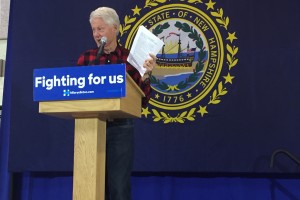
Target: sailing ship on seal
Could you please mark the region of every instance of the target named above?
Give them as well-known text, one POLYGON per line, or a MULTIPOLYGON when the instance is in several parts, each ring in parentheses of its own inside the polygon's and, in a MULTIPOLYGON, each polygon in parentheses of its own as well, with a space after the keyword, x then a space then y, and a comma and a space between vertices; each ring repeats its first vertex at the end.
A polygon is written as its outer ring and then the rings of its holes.
MULTIPOLYGON (((195 57, 195 52, 196 48, 194 48, 190 49, 189 44, 188 42, 186 50, 186 52, 184 53, 181 47, 181 43, 180 34, 172 33, 171 34, 177 35, 179 39, 177 44, 178 46, 177 56, 172 58, 165 55, 165 45, 163 45, 161 55, 158 55, 156 61, 159 67, 182 67, 186 68, 187 67, 191 67, 195 57)), ((164 36, 163 39, 164 41, 164 36)))

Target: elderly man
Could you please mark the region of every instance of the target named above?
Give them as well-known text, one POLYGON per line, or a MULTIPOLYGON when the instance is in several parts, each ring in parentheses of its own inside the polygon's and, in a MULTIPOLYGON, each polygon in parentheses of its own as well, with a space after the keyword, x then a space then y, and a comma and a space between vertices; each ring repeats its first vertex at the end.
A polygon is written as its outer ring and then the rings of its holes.
MULTIPOLYGON (((118 45, 117 38, 119 31, 120 23, 118 15, 114 9, 106 7, 100 7, 90 13, 90 22, 93 34, 93 37, 97 45, 96 48, 88 50, 81 55, 78 60, 78 65, 113 64, 126 63, 126 70, 127 72, 139 86, 145 94, 145 96, 142 100, 142 105, 146 106, 150 98, 151 87, 148 73, 152 71, 156 64, 156 59, 155 55, 150 54, 149 58, 146 59, 143 65, 146 69, 146 74, 142 77, 136 69, 126 61, 129 54, 128 50, 118 45), (106 41, 105 45, 100 42, 105 37, 106 41), (99 53, 99 47, 103 47, 103 50, 99 53)), ((105 200, 131 200, 131 191, 130 182, 133 159, 133 119, 116 119, 107 122, 106 163, 106 189, 105 200)))

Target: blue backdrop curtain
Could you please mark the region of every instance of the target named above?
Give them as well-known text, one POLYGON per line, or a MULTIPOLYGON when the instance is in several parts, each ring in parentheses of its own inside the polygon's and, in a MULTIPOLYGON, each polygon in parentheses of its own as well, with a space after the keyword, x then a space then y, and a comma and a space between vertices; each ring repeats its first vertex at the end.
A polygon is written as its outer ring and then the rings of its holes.
MULTIPOLYGON (((286 148, 296 155, 300 155, 298 130, 300 125, 298 119, 300 94, 299 73, 299 37, 300 29, 297 25, 300 18, 297 8, 299 4, 296 0, 283 4, 280 0, 260 2, 231 0, 217 2, 216 8, 223 8, 223 13, 229 16, 232 31, 222 32, 224 47, 229 34, 235 31, 237 39, 236 45, 239 49, 237 56, 239 62, 232 72, 233 84, 224 85, 228 91, 224 99, 202 118, 198 112, 196 121, 187 121, 183 124, 171 123, 153 122, 153 114, 146 119, 135 120, 135 171, 212 172, 282 172, 277 168, 269 169, 270 157, 273 151, 279 148, 286 148), (277 24, 284 24, 284 29, 278 28, 277 24)), ((33 102, 32 77, 33 69, 76 65, 76 59, 84 50, 95 47, 88 19, 90 11, 101 5, 95 0, 85 4, 81 0, 71 1, 63 1, 55 0, 48 3, 33 0, 25 2, 14 0, 12 6, 9 40, 11 51, 7 61, 11 71, 10 120, 9 170, 14 171, 71 171, 73 167, 73 140, 74 122, 71 120, 59 119, 38 113, 38 102, 33 102)), ((121 5, 115 1, 109 1, 104 5, 116 8, 120 15, 121 22, 125 21, 135 6, 143 8, 145 2, 137 1, 127 5, 121 5)), ((293 163, 285 162, 286 168, 285 172, 297 172, 293 163)), ((162 9, 169 4, 182 2, 175 0, 161 5, 162 9)), ((206 10, 205 2, 194 6, 206 10)), ((227 53, 224 57, 224 69, 227 67, 227 53)), ((152 17, 144 23, 153 23, 152 17)), ((228 74, 220 74, 220 80, 228 74)), ((183 111, 174 111, 174 116, 183 111)), ((160 7, 149 7, 146 11, 160 7)), ((148 13, 140 12, 141 17, 148 13)), ((166 35, 170 34, 167 28, 166 35)))
MULTIPOLYGON (((8 168, 9 150, 9 139, 10 133, 9 135, 10 119, 10 109, 11 103, 10 99, 11 95, 11 63, 10 61, 12 60, 11 55, 12 57, 11 50, 11 44, 10 40, 8 40, 7 49, 5 76, 3 100, 2 107, 2 111, 0 133, 0 199, 6 200, 9 199, 10 195, 10 191, 11 175, 9 172, 8 168)), ((12 9, 13 5, 13 1, 11 1, 11 7, 12 9)), ((11 31, 9 28, 8 35, 10 35, 11 31)), ((14 11, 11 9, 10 12, 11 13, 14 11)))
MULTIPOLYGON (((171 176, 163 176, 155 174, 149 175, 137 175, 132 177, 132 186, 133 200, 197 200, 201 199, 210 200, 229 200, 236 199, 251 200, 255 199, 262 200, 295 200, 299 199, 300 195, 299 187, 300 181, 296 179, 280 178, 245 177, 239 177, 233 176, 223 177, 219 175, 215 176, 197 177, 197 175, 171 176)), ((23 173, 15 175, 16 184, 14 186, 16 193, 13 194, 14 199, 23 200, 72 200, 72 174, 68 173, 23 173)))
MULTIPOLYGON (((241 65, 236 77, 237 83, 232 89, 232 95, 204 121, 186 126, 177 125, 165 127, 143 121, 137 121, 137 128, 149 127, 141 134, 136 134, 137 150, 136 171, 147 172, 136 174, 132 177, 134 200, 163 199, 299 199, 299 166, 285 157, 280 157, 280 162, 276 162, 276 168, 269 168, 271 153, 277 148, 287 148, 299 156, 299 125, 298 121, 300 88, 299 79, 299 25, 300 15, 298 11, 300 3, 295 0, 284 2, 277 0, 260 2, 231 0, 226 2, 217 1, 227 12, 238 33, 240 52, 239 56, 241 65), (157 171, 179 171, 183 169, 192 172, 197 168, 197 172, 233 172, 228 174, 208 173, 196 174, 157 173, 157 171), (187 131, 190 137, 181 138, 187 131), (279 175, 272 172, 283 173, 279 175), (184 148, 180 144, 184 144, 184 148)), ((73 65, 81 51, 93 46, 88 19, 89 12, 100 5, 99 1, 84 2, 80 0, 74 1, 63 1, 56 0, 49 2, 31 0, 27 1, 11 0, 11 7, 3 107, 0 137, 0 200, 8 200, 10 194, 9 189, 12 183, 12 194, 15 199, 33 200, 48 199, 71 199, 72 191, 72 176, 70 172, 62 173, 72 169, 73 141, 73 121, 59 120, 37 114, 37 104, 32 102, 32 69, 38 67, 48 67, 73 65), (40 173, 35 170, 46 171, 50 169, 57 172, 40 173)), ((138 2, 130 2, 125 7, 116 1, 109 1, 106 6, 116 7, 122 19, 138 2)))

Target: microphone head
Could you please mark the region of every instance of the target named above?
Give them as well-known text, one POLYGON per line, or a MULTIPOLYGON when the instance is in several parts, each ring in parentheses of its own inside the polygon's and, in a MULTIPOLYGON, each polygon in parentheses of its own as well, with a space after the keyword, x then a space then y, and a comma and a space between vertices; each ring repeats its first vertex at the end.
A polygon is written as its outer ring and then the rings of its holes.
POLYGON ((101 44, 105 44, 107 40, 107 38, 105 36, 100 39, 101 44))

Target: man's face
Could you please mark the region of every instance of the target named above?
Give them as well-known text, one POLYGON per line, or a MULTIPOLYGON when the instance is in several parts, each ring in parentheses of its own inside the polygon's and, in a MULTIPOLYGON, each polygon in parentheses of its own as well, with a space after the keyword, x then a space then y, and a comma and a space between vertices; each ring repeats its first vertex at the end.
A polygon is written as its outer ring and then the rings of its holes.
POLYGON ((116 32, 117 30, 115 26, 106 24, 102 19, 103 18, 94 18, 91 22, 91 26, 93 33, 93 35, 94 39, 98 47, 100 44, 100 40, 103 36, 107 37, 107 41, 106 46, 109 46, 109 44, 116 42, 116 32))

